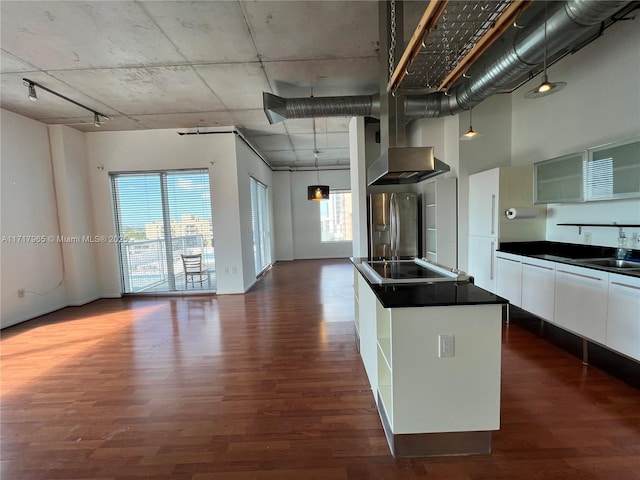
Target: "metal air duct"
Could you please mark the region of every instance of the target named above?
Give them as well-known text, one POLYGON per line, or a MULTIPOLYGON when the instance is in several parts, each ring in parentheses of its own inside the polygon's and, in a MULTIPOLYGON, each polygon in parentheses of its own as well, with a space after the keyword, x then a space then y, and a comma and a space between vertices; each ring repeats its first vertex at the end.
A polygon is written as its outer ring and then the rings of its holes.
MULTIPOLYGON (((406 121, 419 118, 431 118, 457 114, 464 110, 469 110, 487 98, 510 85, 543 61, 545 16, 541 13, 521 30, 513 43, 494 55, 495 59, 471 78, 459 85, 447 95, 441 92, 420 96, 409 96, 405 98, 404 113, 406 121)), ((627 1, 579 0, 570 0, 566 2, 550 2, 547 23, 547 53, 552 56, 571 46, 591 29, 615 14, 632 2, 627 1)), ((274 123, 290 118, 300 118, 346 116, 370 116, 380 118, 380 95, 363 96, 294 98, 288 99, 265 93, 263 97, 264 110, 270 122, 274 123)))
POLYGON ((379 117, 380 111, 379 95, 359 96, 321 97, 283 98, 263 91, 263 107, 270 124, 278 123, 283 120, 296 118, 368 116, 379 117))
MULTIPOLYGON (((469 110, 482 101, 515 82, 543 60, 545 39, 544 34, 545 16, 541 13, 527 24, 517 35, 513 44, 503 49, 488 66, 474 74, 473 78, 461 84, 447 96, 440 92, 420 97, 408 97, 405 106, 405 115, 408 119, 430 117, 438 117, 457 114, 464 110, 469 110)), ((547 50, 549 56, 555 55, 564 49, 569 48, 588 31, 619 11, 630 2, 626 1, 594 1, 573 0, 563 3, 549 2, 552 10, 548 13, 547 26, 547 50)))

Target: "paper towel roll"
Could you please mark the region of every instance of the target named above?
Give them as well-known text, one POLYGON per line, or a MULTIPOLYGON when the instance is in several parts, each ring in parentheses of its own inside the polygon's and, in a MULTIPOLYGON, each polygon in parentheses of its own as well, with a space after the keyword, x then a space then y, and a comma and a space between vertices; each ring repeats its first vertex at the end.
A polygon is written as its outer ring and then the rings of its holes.
POLYGON ((505 211, 506 218, 510 220, 515 219, 521 219, 534 218, 538 216, 539 212, 538 208, 532 207, 512 207, 505 211))

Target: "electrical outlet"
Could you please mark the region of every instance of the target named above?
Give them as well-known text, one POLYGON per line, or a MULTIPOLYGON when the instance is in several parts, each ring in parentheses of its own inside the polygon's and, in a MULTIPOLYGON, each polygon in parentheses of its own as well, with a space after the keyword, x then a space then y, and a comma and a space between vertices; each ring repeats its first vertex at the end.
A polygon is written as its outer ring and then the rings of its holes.
POLYGON ((591 244, 592 242, 592 233, 590 232, 585 232, 584 235, 584 240, 585 244, 591 244))
POLYGON ((23 289, 18 289, 17 293, 19 298, 21 298, 25 296, 25 290, 23 289))
POLYGON ((439 339, 439 358, 450 357, 455 357, 455 335, 439 335, 438 339, 439 339))

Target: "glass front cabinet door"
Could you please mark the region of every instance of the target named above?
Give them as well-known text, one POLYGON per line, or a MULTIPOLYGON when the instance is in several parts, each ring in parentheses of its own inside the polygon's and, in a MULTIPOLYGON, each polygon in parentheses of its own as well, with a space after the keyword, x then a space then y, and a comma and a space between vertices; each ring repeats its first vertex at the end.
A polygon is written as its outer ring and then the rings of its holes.
POLYGON ((586 201, 617 199, 640 197, 640 137, 633 138, 588 149, 587 154, 585 185, 586 201))
POLYGON ((580 202, 584 202, 583 188, 584 172, 586 157, 585 152, 579 152, 539 162, 534 164, 534 204, 580 202))

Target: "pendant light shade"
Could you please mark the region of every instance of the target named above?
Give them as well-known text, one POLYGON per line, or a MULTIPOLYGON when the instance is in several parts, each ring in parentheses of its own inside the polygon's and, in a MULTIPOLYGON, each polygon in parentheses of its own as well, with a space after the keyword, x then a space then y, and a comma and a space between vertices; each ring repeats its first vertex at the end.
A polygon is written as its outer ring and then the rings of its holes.
POLYGON ((525 98, 532 99, 538 98, 553 94, 563 89, 567 85, 566 82, 549 82, 546 73, 543 76, 542 83, 537 87, 529 91, 525 94, 525 98))
POLYGON ((315 121, 315 117, 313 120, 313 127, 314 149, 313 153, 314 155, 318 185, 311 185, 307 187, 307 199, 310 201, 320 201, 329 199, 329 190, 330 190, 328 185, 320 185, 319 175, 318 162, 319 151, 317 149, 316 134, 315 121))
POLYGON ((460 136, 460 140, 466 141, 475 139, 476 138, 482 135, 473 129, 472 124, 472 109, 470 109, 469 112, 469 128, 464 134, 460 136))
POLYGON ((307 187, 308 195, 307 199, 311 201, 320 201, 329 199, 329 185, 311 185, 307 187))
POLYGON ((566 82, 549 82, 547 72, 547 3, 545 3, 545 12, 544 35, 544 54, 542 83, 539 86, 527 92, 524 96, 528 99, 533 99, 543 97, 557 92, 563 89, 567 85, 566 82))

